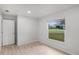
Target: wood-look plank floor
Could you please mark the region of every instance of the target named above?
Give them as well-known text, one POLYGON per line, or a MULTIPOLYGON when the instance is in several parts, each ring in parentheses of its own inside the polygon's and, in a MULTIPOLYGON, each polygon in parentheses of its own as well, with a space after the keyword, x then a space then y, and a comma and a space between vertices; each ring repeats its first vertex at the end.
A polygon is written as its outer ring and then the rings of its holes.
POLYGON ((47 46, 47 45, 37 42, 35 42, 33 43, 19 46, 14 45, 6 46, 2 47, 1 50, 0 54, 3 55, 66 55, 66 54, 62 52, 47 46))

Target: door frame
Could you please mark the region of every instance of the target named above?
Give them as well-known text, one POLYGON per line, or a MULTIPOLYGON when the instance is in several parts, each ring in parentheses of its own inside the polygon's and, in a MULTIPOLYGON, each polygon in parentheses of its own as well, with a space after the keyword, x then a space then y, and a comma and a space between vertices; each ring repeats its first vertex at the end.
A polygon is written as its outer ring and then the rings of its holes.
POLYGON ((14 20, 14 24, 15 24, 14 30, 15 34, 14 33, 15 37, 14 35, 15 39, 14 37, 15 42, 14 45, 17 45, 17 19, 3 19, 2 17, 1 24, 1 34, 2 36, 1 45, 3 48, 3 20, 14 20))

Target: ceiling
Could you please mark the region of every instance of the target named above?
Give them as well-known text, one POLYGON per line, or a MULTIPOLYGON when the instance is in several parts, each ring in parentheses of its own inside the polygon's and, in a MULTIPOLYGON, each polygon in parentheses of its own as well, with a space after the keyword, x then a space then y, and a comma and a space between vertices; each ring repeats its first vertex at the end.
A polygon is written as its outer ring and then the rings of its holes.
POLYGON ((22 15, 35 18, 40 18, 54 13, 59 11, 64 10, 71 7, 76 6, 72 4, 68 5, 70 4, 0 4, 0 9, 3 13, 8 14, 18 15, 22 15), (27 12, 29 9, 31 12, 29 15, 27 12), (9 10, 9 12, 5 12, 5 10, 9 10))

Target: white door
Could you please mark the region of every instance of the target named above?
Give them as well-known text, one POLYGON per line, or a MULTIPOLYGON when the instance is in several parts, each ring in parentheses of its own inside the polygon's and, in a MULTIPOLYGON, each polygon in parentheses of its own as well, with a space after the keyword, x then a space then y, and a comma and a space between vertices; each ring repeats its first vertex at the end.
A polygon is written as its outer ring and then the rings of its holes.
POLYGON ((3 46, 6 45, 15 44, 15 20, 3 20, 3 46))

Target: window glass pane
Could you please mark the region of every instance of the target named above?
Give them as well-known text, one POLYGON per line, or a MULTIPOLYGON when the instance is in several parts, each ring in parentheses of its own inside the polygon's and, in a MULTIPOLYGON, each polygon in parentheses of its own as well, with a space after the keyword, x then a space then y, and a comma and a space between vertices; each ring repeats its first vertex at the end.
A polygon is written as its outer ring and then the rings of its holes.
POLYGON ((52 39, 60 41, 64 41, 64 36, 65 24, 65 19, 58 19, 50 21, 48 23, 48 33, 49 37, 48 35, 49 39, 52 39))

